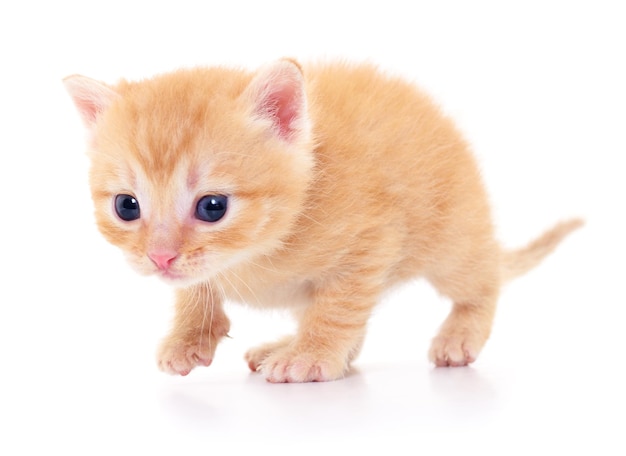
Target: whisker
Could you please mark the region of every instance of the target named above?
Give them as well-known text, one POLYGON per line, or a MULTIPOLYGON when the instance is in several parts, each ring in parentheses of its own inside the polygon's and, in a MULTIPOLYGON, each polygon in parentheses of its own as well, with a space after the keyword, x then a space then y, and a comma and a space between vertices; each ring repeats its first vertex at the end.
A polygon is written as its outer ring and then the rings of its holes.
POLYGON ((215 282, 213 282, 214 285, 218 287, 221 293, 221 296, 224 297, 226 296, 225 290, 221 283, 220 284, 219 280, 215 282))
POLYGON ((187 301, 185 307, 181 309, 182 313, 184 316, 183 320, 177 324, 181 327, 185 327, 189 317, 193 315, 195 310, 197 306, 197 302, 196 294, 197 292, 194 287, 193 292, 187 301))
MULTIPOLYGON (((202 341, 207 313, 207 307, 206 299, 203 299, 204 303, 203 304, 203 316, 202 320, 200 333, 198 346, 201 348, 202 346, 202 341)), ((194 287, 194 292, 198 294, 198 300, 202 299, 203 295, 201 288, 207 287, 204 282, 194 287)), ((210 343, 210 335, 209 337, 209 345, 210 343)))
POLYGON ((303 212, 302 211, 299 215, 307 219, 320 226, 324 226, 323 224, 312 217, 308 215, 303 212))
POLYGON ((276 273, 280 272, 272 263, 270 259, 268 257, 267 259, 268 261, 272 267, 273 268, 269 268, 265 266, 264 266, 252 261, 248 261, 248 263, 260 269, 266 270, 267 271, 276 273))
POLYGON ((231 287, 239 297, 241 301, 245 303, 246 301, 241 293, 237 287, 235 287, 231 280, 223 273, 219 273, 219 276, 227 282, 228 282, 231 287))
POLYGON ((209 353, 212 353, 212 337, 211 339, 213 320, 214 316, 215 304, 215 296, 213 292, 212 286, 210 280, 204 283, 208 290, 211 302, 210 316, 209 325, 209 353))
POLYGON ((259 306, 261 306, 261 302, 252 288, 238 275, 233 271, 231 269, 230 273, 236 278, 249 290, 251 294, 254 298, 259 306))

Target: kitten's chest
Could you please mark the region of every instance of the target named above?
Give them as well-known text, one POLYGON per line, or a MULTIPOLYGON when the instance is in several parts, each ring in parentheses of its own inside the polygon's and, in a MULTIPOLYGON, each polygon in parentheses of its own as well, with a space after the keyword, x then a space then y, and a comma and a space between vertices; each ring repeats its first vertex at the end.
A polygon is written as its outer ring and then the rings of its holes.
POLYGON ((219 286, 228 300, 241 302, 255 307, 266 308, 290 308, 306 306, 311 302, 311 285, 306 279, 287 277, 281 273, 259 268, 247 268, 243 270, 233 271, 223 274, 218 280, 219 286))

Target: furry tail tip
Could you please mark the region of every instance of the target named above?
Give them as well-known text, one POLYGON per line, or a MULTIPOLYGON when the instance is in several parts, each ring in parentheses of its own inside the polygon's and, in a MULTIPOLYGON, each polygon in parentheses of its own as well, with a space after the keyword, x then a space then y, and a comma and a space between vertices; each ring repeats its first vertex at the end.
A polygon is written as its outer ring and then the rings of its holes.
POLYGON ((503 252, 501 276, 505 283, 517 277, 522 275, 539 264, 547 255, 551 253, 564 238, 572 232, 584 225, 584 220, 580 219, 572 219, 558 224, 528 245, 522 248, 510 251, 503 252))

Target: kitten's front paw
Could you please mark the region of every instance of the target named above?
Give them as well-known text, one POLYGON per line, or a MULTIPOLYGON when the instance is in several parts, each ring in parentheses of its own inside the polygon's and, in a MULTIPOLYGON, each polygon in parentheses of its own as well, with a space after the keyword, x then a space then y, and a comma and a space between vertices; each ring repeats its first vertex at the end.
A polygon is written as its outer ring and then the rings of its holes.
POLYGON ((216 348, 220 340, 227 335, 230 328, 230 323, 228 319, 223 313, 215 311, 211 318, 209 325, 181 327, 175 325, 169 336, 164 339, 158 352, 157 359, 159 368, 167 373, 186 376, 195 366, 209 366, 212 362, 216 348))
POLYGON ((348 361, 342 358, 336 359, 331 358, 326 351, 304 348, 296 346, 283 347, 268 355, 261 363, 258 369, 269 382, 276 383, 297 382, 295 383, 332 381, 343 377, 348 367, 348 361))
POLYGON ((161 370, 167 373, 185 376, 196 366, 209 366, 212 362, 215 348, 211 346, 208 340, 203 341, 199 340, 189 341, 172 338, 164 341, 158 353, 158 365, 161 370))
POLYGON ((288 336, 278 341, 264 344, 247 351, 244 357, 251 371, 255 372, 259 370, 264 360, 271 354, 289 345, 293 341, 293 336, 288 336))

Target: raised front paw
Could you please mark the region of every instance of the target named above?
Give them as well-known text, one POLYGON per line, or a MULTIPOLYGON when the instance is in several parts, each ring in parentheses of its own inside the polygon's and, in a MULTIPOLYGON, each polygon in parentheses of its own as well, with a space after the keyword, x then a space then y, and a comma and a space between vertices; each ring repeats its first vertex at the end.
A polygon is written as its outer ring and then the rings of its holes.
POLYGON ((348 367, 347 358, 342 358, 333 357, 327 352, 308 347, 299 347, 295 345, 291 345, 279 349, 266 356, 257 368, 269 382, 276 383, 296 382, 294 383, 332 381, 343 377, 348 367))
POLYGON ((159 369, 167 373, 185 376, 196 366, 208 366, 212 363, 215 347, 208 336, 205 336, 204 340, 198 336, 198 338, 187 340, 174 337, 169 337, 162 343, 157 356, 159 369))
POLYGON ((213 292, 215 288, 209 283, 201 283, 191 287, 177 290, 176 312, 171 332, 163 341, 157 355, 158 365, 161 370, 172 374, 187 375, 195 366, 207 366, 211 364, 217 345, 222 338, 227 335, 230 328, 230 323, 222 308, 220 297, 213 292))
POLYGON ((226 335, 229 328, 229 324, 227 319, 222 319, 211 327, 209 331, 204 330, 190 331, 186 333, 174 332, 167 337, 162 343, 157 355, 158 365, 162 371, 172 374, 187 375, 195 366, 208 366, 212 363, 214 354, 219 341, 226 335))

